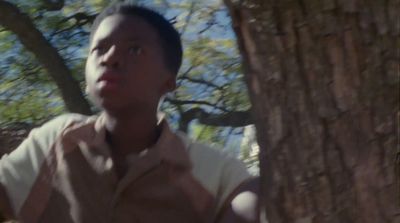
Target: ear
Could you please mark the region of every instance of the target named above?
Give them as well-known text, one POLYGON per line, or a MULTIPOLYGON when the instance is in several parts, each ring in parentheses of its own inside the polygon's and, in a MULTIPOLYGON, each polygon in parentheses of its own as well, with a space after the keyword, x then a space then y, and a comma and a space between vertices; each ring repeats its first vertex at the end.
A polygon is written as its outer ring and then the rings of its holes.
POLYGON ((168 75, 168 77, 164 82, 163 86, 160 93, 162 94, 160 95, 163 95, 169 92, 171 92, 175 90, 176 88, 176 77, 173 75, 168 75))

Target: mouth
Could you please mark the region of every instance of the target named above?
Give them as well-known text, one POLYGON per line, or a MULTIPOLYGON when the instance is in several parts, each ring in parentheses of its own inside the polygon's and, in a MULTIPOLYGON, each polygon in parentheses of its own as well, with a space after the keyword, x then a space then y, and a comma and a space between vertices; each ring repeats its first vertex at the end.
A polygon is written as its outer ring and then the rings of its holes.
POLYGON ((113 73, 109 72, 105 72, 107 73, 102 74, 98 80, 97 81, 97 88, 101 91, 112 91, 116 90, 119 86, 119 84, 121 81, 121 76, 118 74, 113 73))
POLYGON ((116 82, 120 81, 121 77, 121 75, 113 72, 104 72, 97 81, 98 82, 106 81, 107 82, 116 82))

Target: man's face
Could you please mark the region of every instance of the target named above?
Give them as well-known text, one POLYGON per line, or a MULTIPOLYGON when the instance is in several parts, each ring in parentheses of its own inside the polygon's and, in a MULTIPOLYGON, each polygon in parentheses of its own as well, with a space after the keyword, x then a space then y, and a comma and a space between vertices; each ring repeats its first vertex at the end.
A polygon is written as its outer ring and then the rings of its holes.
POLYGON ((167 69, 164 61, 162 48, 157 31, 141 17, 116 14, 105 18, 100 24, 93 37, 90 48, 86 64, 86 76, 87 90, 96 105, 103 108, 107 111, 116 113, 127 112, 156 112, 158 103, 161 96, 169 91, 173 90, 175 86, 175 76, 167 69))

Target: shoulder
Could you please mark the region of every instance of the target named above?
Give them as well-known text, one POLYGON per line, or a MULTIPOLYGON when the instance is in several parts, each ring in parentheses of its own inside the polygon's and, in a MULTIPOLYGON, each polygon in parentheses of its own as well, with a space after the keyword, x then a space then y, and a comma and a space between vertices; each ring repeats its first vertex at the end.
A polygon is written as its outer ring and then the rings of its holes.
POLYGON ((70 113, 68 114, 64 114, 52 119, 41 126, 37 128, 34 129, 32 133, 36 132, 47 133, 52 135, 55 134, 62 132, 65 128, 74 123, 84 122, 92 117, 74 113, 70 113))
POLYGON ((11 155, 24 151, 20 148, 28 148, 44 150, 53 144, 56 139, 62 132, 66 128, 74 123, 81 122, 86 120, 90 118, 89 116, 85 116, 80 114, 68 113, 70 114, 64 114, 56 117, 47 122, 40 126, 35 128, 30 132, 28 136, 11 155))
POLYGON ((90 118, 87 116, 76 114, 66 114, 57 117, 47 122, 41 126, 32 130, 27 137, 14 151, 9 154, 3 155, 0 160, 0 187, 4 188, 12 205, 12 209, 17 213, 30 192, 31 188, 40 172, 42 169, 42 165, 46 164, 46 158, 48 158, 52 147, 63 130, 73 123, 82 122, 90 118))
POLYGON ((28 136, 20 145, 17 150, 22 147, 30 147, 35 146, 36 148, 40 148, 45 150, 54 143, 54 142, 61 133, 66 128, 74 123, 81 122, 88 119, 90 117, 79 114, 71 113, 65 114, 59 116, 52 119, 40 126, 31 130, 28 136))
POLYGON ((192 163, 195 172, 196 171, 207 172, 206 169, 212 169, 217 172, 222 170, 227 164, 231 164, 233 162, 234 165, 238 165, 242 167, 242 163, 236 158, 220 149, 215 148, 205 144, 197 142, 191 139, 183 133, 178 132, 178 134, 183 141, 186 147, 192 163))

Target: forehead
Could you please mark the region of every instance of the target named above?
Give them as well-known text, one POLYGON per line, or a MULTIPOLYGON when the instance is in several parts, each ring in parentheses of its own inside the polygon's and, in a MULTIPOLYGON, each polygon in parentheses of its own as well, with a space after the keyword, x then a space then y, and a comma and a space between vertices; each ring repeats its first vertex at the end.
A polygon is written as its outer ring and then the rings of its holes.
POLYGON ((138 16, 130 15, 114 14, 103 19, 99 25, 93 37, 93 42, 95 42, 107 39, 122 41, 125 40, 136 40, 146 42, 154 41, 158 41, 158 37, 157 32, 147 21, 142 18, 138 16))

